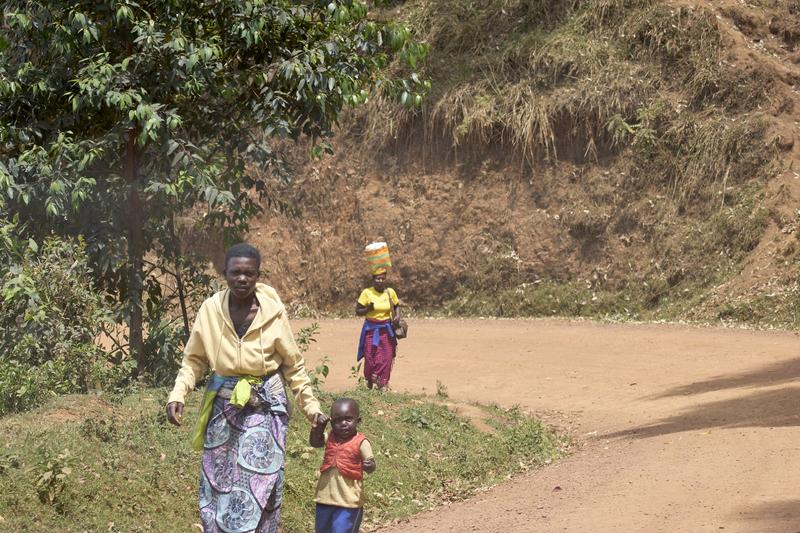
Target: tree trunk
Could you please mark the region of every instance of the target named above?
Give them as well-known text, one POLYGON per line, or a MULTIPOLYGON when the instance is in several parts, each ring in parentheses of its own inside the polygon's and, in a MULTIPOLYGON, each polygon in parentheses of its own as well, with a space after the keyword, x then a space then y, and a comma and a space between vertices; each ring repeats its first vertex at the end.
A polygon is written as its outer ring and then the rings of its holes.
POLYGON ((129 335, 130 351, 134 359, 137 363, 136 376, 141 375, 145 368, 145 360, 143 334, 143 308, 142 304, 143 282, 144 240, 143 232, 144 214, 138 185, 139 154, 136 144, 137 130, 129 130, 128 135, 125 161, 124 176, 128 190, 127 220, 128 262, 127 282, 128 286, 129 335))
POLYGON ((173 265, 180 307, 184 325, 185 341, 187 341, 190 334, 188 312, 186 304, 186 300, 185 287, 183 282, 181 270, 183 266, 181 258, 181 253, 180 242, 177 237, 175 227, 174 214, 175 210, 173 209, 170 214, 169 226, 170 232, 170 236, 172 243, 172 255, 173 265))

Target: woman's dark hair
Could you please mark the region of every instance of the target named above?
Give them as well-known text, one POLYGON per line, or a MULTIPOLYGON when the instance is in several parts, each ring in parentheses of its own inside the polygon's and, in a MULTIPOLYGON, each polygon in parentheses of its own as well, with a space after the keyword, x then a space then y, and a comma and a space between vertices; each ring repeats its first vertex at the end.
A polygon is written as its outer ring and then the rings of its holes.
POLYGON ((261 257, 259 251, 254 247, 246 243, 238 243, 229 248, 226 253, 224 266, 226 270, 230 259, 239 257, 244 258, 251 258, 256 260, 257 268, 260 269, 261 263, 261 257))

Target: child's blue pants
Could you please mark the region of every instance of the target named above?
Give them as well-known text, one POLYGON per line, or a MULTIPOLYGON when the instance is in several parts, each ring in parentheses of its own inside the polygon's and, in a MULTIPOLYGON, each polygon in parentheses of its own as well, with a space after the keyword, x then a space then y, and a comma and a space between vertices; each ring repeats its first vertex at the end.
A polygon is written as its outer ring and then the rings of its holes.
POLYGON ((317 503, 316 508, 315 533, 358 533, 363 515, 363 508, 348 508, 317 503))

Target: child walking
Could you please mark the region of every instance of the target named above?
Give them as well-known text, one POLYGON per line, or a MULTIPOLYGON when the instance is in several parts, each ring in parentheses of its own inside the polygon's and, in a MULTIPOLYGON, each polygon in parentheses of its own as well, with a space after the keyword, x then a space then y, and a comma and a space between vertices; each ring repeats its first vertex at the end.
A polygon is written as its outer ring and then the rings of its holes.
POLYGON ((375 471, 376 465, 370 443, 363 434, 356 431, 361 420, 358 402, 349 398, 339 398, 332 404, 330 420, 332 428, 326 441, 324 431, 325 425, 321 424, 311 431, 309 439, 310 445, 319 448, 325 446, 324 458, 316 490, 316 533, 358 533, 363 515, 363 501, 362 488, 363 472, 371 473, 375 471))

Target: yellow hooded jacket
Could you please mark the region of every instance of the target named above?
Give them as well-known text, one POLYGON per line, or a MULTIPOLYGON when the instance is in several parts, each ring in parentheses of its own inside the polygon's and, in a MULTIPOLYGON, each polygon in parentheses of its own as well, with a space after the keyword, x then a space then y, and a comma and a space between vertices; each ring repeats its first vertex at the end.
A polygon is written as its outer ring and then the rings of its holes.
POLYGON ((222 376, 265 376, 281 370, 284 380, 289 386, 299 405, 309 420, 316 414, 321 413, 320 406, 313 393, 302 356, 295 342, 288 320, 285 308, 277 293, 272 287, 259 283, 255 286, 259 309, 250 327, 240 340, 236 333, 229 312, 229 289, 224 290, 205 300, 198 312, 192 331, 185 347, 183 360, 167 402, 184 402, 185 396, 205 373, 208 368, 222 376))

